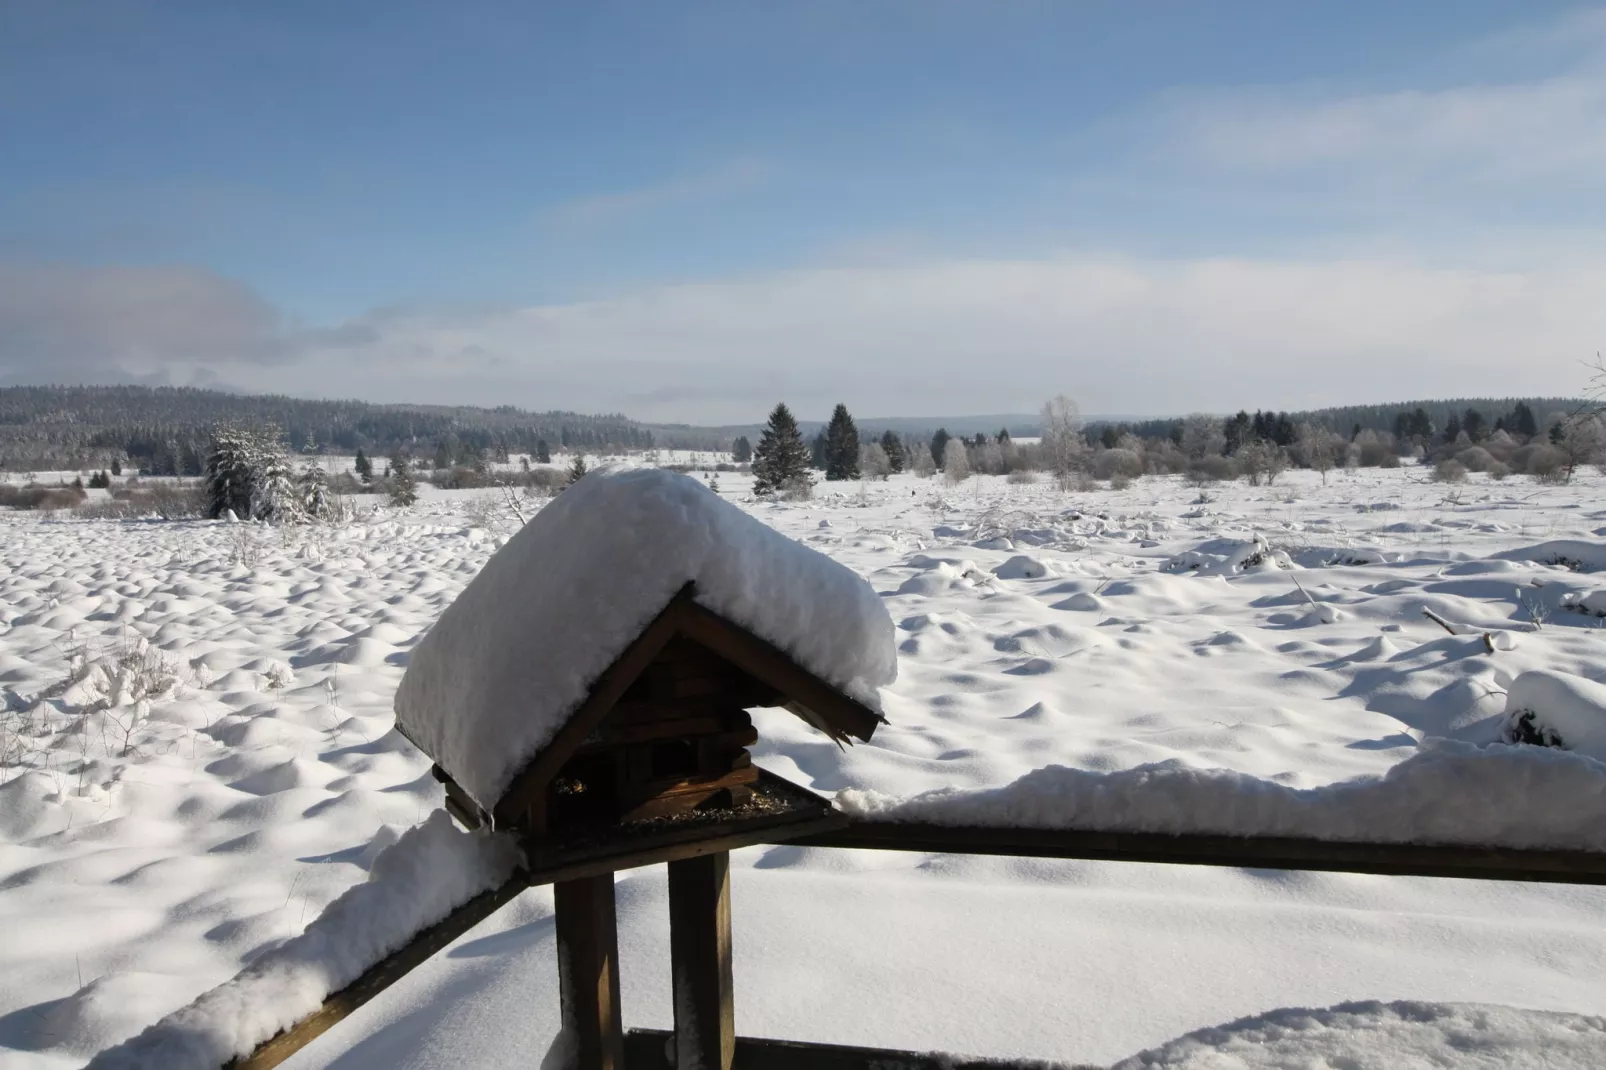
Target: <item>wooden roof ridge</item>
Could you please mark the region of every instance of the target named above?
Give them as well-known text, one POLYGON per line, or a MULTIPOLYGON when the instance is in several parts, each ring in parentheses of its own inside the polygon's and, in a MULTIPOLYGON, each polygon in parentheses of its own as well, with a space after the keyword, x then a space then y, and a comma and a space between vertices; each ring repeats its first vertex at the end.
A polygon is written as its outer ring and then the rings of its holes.
POLYGON ((679 635, 701 646, 787 697, 786 708, 823 731, 840 745, 853 737, 866 742, 886 718, 797 663, 788 653, 736 623, 695 601, 695 584, 688 581, 592 685, 587 697, 554 736, 515 777, 494 807, 493 816, 496 827, 520 824, 522 815, 541 804, 547 784, 671 641, 679 635))

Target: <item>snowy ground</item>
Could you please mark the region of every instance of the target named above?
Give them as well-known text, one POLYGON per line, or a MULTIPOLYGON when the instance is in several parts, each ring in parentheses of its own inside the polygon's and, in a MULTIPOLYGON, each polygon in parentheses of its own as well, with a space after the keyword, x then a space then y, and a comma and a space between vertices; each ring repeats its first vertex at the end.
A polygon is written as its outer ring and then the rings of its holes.
MULTIPOLYGON (((890 724, 845 754, 785 713, 760 714, 760 764, 822 792, 995 786, 1052 763, 1103 772, 1171 758, 1311 787, 1398 764, 1426 738, 1489 739, 1515 673, 1544 667, 1606 680, 1606 633, 1591 616, 1556 609, 1536 632, 1517 594, 1544 608, 1606 580, 1540 564, 1488 560, 1490 555, 1561 538, 1601 543, 1606 523, 1600 475, 1560 488, 1519 480, 1448 487, 1409 470, 1287 475, 1274 487, 1214 486, 1207 502, 1175 478, 1080 495, 988 477, 954 487, 912 479, 824 488, 815 503, 749 506, 759 518, 848 564, 870 579, 899 625, 900 679, 885 695, 890 724), (1302 568, 1222 576, 1167 574, 1163 564, 1212 540, 1257 534, 1302 568), (1424 605, 1457 624, 1512 630, 1515 646, 1489 654, 1478 638, 1450 636, 1420 615, 1424 605)), ((391 731, 390 702, 410 647, 494 550, 512 520, 469 526, 487 492, 455 492, 401 513, 379 508, 342 529, 268 530, 247 525, 81 521, 0 512, 0 686, 11 709, 0 744, 33 771, 7 767, 0 805, 0 1066, 69 1067, 230 976, 264 949, 297 934, 334 896, 361 879, 381 828, 416 825, 439 803, 427 762, 391 731)), ((1301 1066, 1319 1037, 1344 1031, 1363 1067, 1439 1064, 1367 1060, 1365 1052, 1461 1044, 1469 1065, 1524 1065, 1510 1053, 1568 1037, 1586 1067, 1606 1051, 1600 1019, 1373 1006, 1317 1017, 1267 1013, 1360 1000, 1495 1004, 1588 1016, 1606 1014, 1606 890, 1375 877, 777 849, 741 851, 734 868, 739 1030, 749 1034, 1105 1063, 1252 1015, 1263 1018, 1175 1041, 1147 1066, 1301 1066), (1275 1035, 1290 1053, 1284 1062, 1209 1062, 1275 1035)), ((550 892, 534 890, 297 1057, 294 1067, 489 1067, 538 1056, 557 1028, 550 892)), ((626 874, 619 887, 626 1023, 670 1024, 666 892, 661 869, 626 874)), ((718 488, 739 502, 744 478, 725 473, 718 488)))

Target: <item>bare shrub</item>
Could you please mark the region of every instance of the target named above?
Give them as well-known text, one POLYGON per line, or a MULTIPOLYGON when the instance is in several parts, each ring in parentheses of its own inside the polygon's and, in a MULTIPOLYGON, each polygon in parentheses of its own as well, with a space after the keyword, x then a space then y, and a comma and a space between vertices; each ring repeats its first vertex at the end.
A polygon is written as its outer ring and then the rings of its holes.
POLYGON ((1492 464, 1488 470, 1488 474, 1491 479, 1498 481, 1507 478, 1511 473, 1510 467, 1502 462, 1497 461, 1492 464))
POLYGON ((1117 472, 1109 478, 1109 486, 1112 491, 1122 491, 1129 488, 1133 479, 1122 472, 1117 472))
POLYGON ((1468 473, 1466 468, 1460 461, 1453 459, 1447 459, 1439 462, 1435 467, 1431 477, 1434 482, 1457 483, 1465 482, 1468 473))
POLYGON ((1217 455, 1213 455, 1196 459, 1190 462, 1187 472, 1187 478, 1190 483, 1199 486, 1221 481, 1235 479, 1238 474, 1238 468, 1233 459, 1217 455))
POLYGON ((1038 480, 1037 474, 1028 469, 1021 468, 1011 470, 1006 478, 1007 484, 1023 485, 1036 484, 1038 480))
POLYGON ((1496 463, 1493 457, 1487 450, 1480 446, 1474 446, 1458 451, 1455 458, 1468 472, 1486 472, 1496 463))
POLYGON ((35 510, 48 511, 73 508, 88 498, 84 490, 74 487, 59 487, 53 488, 30 484, 20 487, 0 483, 0 506, 21 510, 35 510))
POLYGON ((1287 468, 1287 458, 1283 451, 1273 443, 1258 440, 1241 447, 1236 455, 1241 472, 1248 478, 1250 486, 1259 486, 1263 482, 1269 486, 1287 468))
POLYGON ((1143 475, 1144 465, 1141 456, 1133 450, 1122 448, 1105 449, 1093 456, 1092 473, 1096 478, 1108 480, 1120 476, 1129 479, 1143 475))
POLYGON ((781 487, 779 493, 781 500, 789 502, 799 502, 811 500, 813 496, 814 485, 812 480, 806 473, 787 480, 781 487))

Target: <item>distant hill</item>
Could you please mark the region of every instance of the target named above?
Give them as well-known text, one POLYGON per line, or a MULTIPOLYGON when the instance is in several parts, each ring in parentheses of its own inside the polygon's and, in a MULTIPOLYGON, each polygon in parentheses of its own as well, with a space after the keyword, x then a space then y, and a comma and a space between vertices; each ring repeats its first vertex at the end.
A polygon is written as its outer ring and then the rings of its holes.
MULTIPOLYGON (((212 427, 221 423, 279 426, 293 450, 365 451, 382 456, 398 448, 420 455, 462 460, 483 450, 494 455, 534 452, 542 440, 555 452, 572 447, 597 452, 662 449, 726 450, 738 435, 757 443, 762 424, 711 426, 641 423, 619 414, 588 415, 562 411, 534 412, 510 406, 495 407, 377 404, 353 400, 316 400, 188 388, 132 386, 0 387, 0 468, 15 471, 109 467, 113 457, 153 472, 198 473, 212 427)), ((1490 425, 1523 400, 1545 426, 1581 403, 1569 398, 1461 398, 1357 405, 1287 413, 1296 424, 1308 422, 1347 434, 1355 429, 1392 430, 1399 413, 1423 408, 1437 428, 1471 408, 1483 414, 1490 425)), ((911 437, 928 437, 941 427, 956 436, 993 435, 1006 427, 1013 438, 1035 437, 1040 430, 1036 414, 995 414, 974 416, 857 417, 861 436, 877 436, 888 430, 911 437)), ((1113 428, 1149 437, 1168 436, 1183 418, 1128 418, 1090 415, 1085 422, 1093 434, 1113 428)), ((822 421, 799 421, 804 435, 811 438, 825 426, 822 421)))
POLYGON ((380 404, 349 400, 312 400, 273 395, 237 394, 190 388, 127 386, 0 387, 0 466, 12 470, 106 467, 115 456, 149 471, 195 472, 212 427, 218 423, 277 424, 295 451, 322 448, 351 453, 360 448, 380 456, 400 447, 416 454, 445 448, 454 454, 482 449, 494 452, 533 452, 541 439, 555 451, 572 445, 596 452, 654 447, 652 431, 621 415, 586 415, 568 412, 530 412, 519 408, 380 404))

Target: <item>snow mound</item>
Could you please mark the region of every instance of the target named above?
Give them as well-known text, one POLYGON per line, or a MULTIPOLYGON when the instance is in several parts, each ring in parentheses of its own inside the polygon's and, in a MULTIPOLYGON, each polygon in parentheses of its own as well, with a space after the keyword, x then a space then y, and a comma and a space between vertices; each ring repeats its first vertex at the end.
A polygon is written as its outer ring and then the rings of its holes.
POLYGON ((1043 561, 1028 555, 1016 555, 991 570, 994 575, 1002 579, 1041 579, 1051 575, 1050 567, 1043 561))
POLYGON ((1169 573, 1190 573, 1207 576, 1231 576, 1249 572, 1279 567, 1265 538, 1257 533, 1250 539, 1219 538, 1206 541, 1193 549, 1171 557, 1162 566, 1162 570, 1169 573))
POLYGON ((255 960, 246 970, 122 1044, 102 1052, 87 1065, 93 1070, 215 1070, 315 1011, 325 999, 469 899, 508 880, 519 858, 516 843, 506 836, 460 832, 445 811, 437 811, 375 857, 367 881, 342 893, 304 932, 255 960))
POLYGON ((1507 690, 1505 736, 1509 742, 1523 742, 1563 748, 1606 762, 1606 684, 1563 672, 1533 670, 1519 674, 1507 690))
POLYGON ((853 815, 875 819, 986 827, 1006 826, 1184 834, 1296 837, 1348 842, 1467 844, 1516 848, 1606 850, 1606 764, 1564 751, 1435 740, 1380 776, 1363 776, 1316 788, 1299 789, 1234 771, 1190 768, 1177 759, 1105 774, 1056 765, 1037 769, 1002 787, 978 789, 941 788, 902 798, 870 790, 850 789, 837 794, 836 805, 853 815))
POLYGON ((132 972, 108 974, 93 980, 73 994, 50 1007, 37 1028, 38 1035, 48 1038, 52 1047, 86 1057, 132 1036, 148 1023, 175 1009, 182 997, 174 998, 175 978, 156 974, 132 972))
POLYGON ((415 648, 395 699, 398 727, 484 807, 491 809, 519 770, 551 740, 602 674, 687 582, 695 582, 697 602, 775 644, 805 668, 873 708, 879 708, 878 688, 896 678, 894 625, 871 586, 854 571, 768 527, 691 478, 654 468, 612 467, 596 470, 565 490, 497 552, 415 648))
POLYGON ((1526 547, 1521 547, 1491 555, 1495 559, 1522 561, 1562 567, 1575 572, 1597 572, 1606 571, 1606 543, 1562 539, 1548 541, 1526 547))
POLYGON ((1356 1002, 1321 1010, 1297 1008, 1282 1009, 1196 1032, 1120 1062, 1112 1070, 1282 1070, 1298 1067, 1356 1070, 1423 1070, 1450 1067, 1472 1070, 1591 1070, 1606 1064, 1606 1018, 1478 1004, 1452 1004, 1356 1002))

